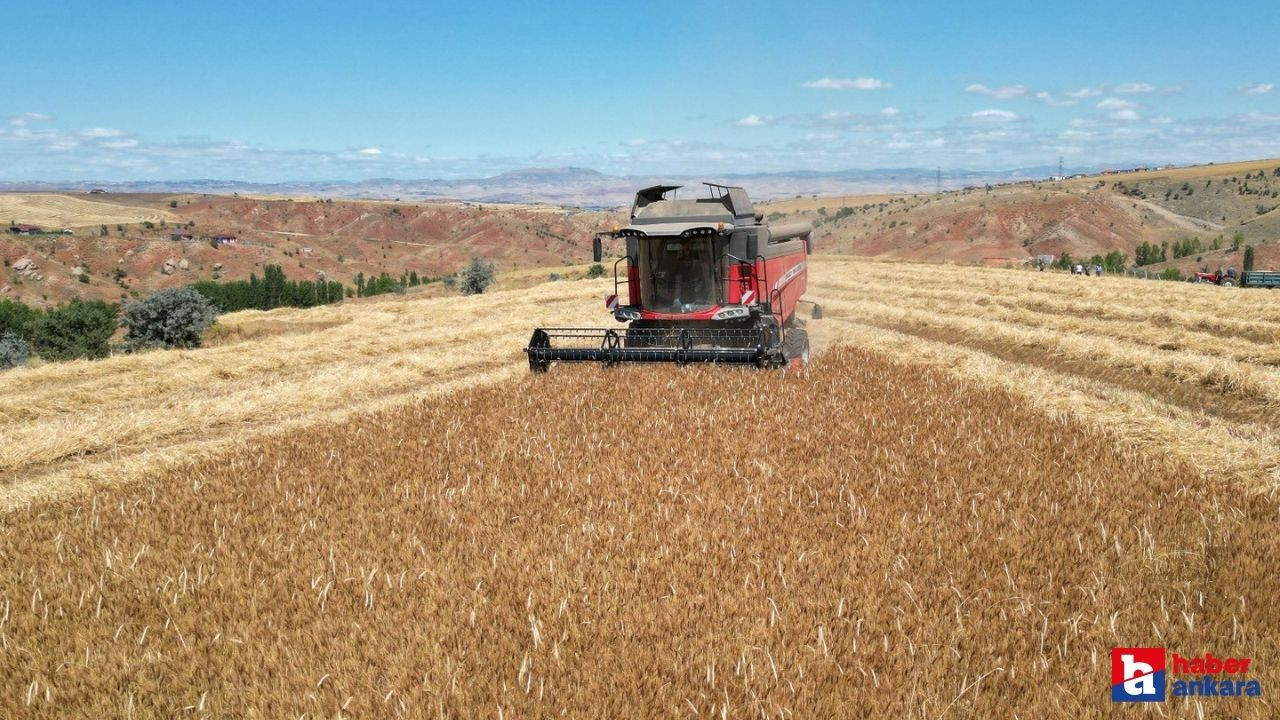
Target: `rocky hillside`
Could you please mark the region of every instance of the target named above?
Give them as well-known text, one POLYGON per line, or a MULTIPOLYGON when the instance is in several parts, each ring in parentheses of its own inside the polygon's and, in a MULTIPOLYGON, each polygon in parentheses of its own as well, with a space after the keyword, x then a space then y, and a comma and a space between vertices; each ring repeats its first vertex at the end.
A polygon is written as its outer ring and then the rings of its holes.
MULTIPOLYGON (((417 203, 154 195, 147 202, 164 210, 167 220, 70 228, 71 234, 20 234, 0 231, 0 297, 16 298, 41 307, 75 297, 113 301, 203 279, 244 279, 268 264, 280 264, 292 279, 314 279, 320 275, 352 286, 359 272, 370 278, 384 272, 396 277, 412 271, 422 278, 439 277, 456 272, 474 257, 492 260, 500 271, 544 266, 550 269, 589 260, 591 234, 609 219, 604 214, 540 206, 484 206, 461 203, 417 203), (214 242, 216 236, 234 236, 234 242, 214 242)), ((140 196, 100 196, 101 202, 137 205, 140 196)))

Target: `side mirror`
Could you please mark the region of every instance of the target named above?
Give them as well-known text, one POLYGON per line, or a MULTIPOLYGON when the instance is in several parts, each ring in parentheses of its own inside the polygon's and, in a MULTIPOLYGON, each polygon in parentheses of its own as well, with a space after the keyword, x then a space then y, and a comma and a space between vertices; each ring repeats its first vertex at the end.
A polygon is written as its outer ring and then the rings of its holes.
POLYGON ((601 237, 597 235, 593 239, 593 261, 597 263, 602 261, 603 254, 601 237))

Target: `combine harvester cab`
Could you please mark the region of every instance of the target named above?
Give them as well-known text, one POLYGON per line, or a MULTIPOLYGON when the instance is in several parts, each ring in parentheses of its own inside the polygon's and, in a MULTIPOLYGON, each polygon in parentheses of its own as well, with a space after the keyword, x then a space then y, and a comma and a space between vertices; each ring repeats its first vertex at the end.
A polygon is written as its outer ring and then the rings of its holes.
POLYGON ((805 223, 771 226, 763 222, 743 188, 706 183, 710 197, 695 199, 675 199, 679 186, 656 186, 637 191, 628 226, 595 236, 593 246, 595 262, 602 261, 602 240, 607 237, 624 239, 627 253, 614 263, 614 293, 606 299, 606 307, 625 328, 537 328, 525 350, 532 371, 546 371, 552 362, 597 362, 607 365, 633 362, 730 363, 762 368, 792 366, 807 362, 809 350, 807 333, 797 316, 798 303, 806 290, 808 256, 812 250, 812 225, 805 223))

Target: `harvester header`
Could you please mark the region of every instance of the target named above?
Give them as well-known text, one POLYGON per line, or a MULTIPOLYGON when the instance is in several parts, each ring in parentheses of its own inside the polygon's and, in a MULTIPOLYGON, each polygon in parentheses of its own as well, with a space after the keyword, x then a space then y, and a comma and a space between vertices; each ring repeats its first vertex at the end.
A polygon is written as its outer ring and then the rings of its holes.
POLYGON ((606 300, 606 307, 625 329, 543 328, 536 329, 526 350, 532 370, 545 371, 552 362, 593 361, 609 364, 628 362, 718 362, 773 367, 802 363, 808 356, 808 337, 796 314, 797 305, 807 286, 807 255, 812 251, 812 226, 805 222, 771 227, 755 209, 744 189, 705 182, 710 196, 690 199, 676 197, 681 185, 658 185, 637 191, 627 226, 596 235, 593 245, 595 261, 602 261, 604 238, 623 238, 627 253, 614 263, 614 291, 606 300))

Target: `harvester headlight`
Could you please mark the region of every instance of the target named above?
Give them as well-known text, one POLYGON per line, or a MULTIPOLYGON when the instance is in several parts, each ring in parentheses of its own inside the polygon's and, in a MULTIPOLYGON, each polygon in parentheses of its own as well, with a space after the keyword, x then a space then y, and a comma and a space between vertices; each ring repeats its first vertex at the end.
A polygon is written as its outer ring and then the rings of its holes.
POLYGON ((615 319, 622 321, 629 321, 641 319, 641 314, 639 310, 632 307, 619 308, 615 313, 615 319))
POLYGON ((712 315, 712 320, 727 320, 745 318, 749 316, 749 310, 745 307, 741 305, 730 305, 722 308, 712 315))

